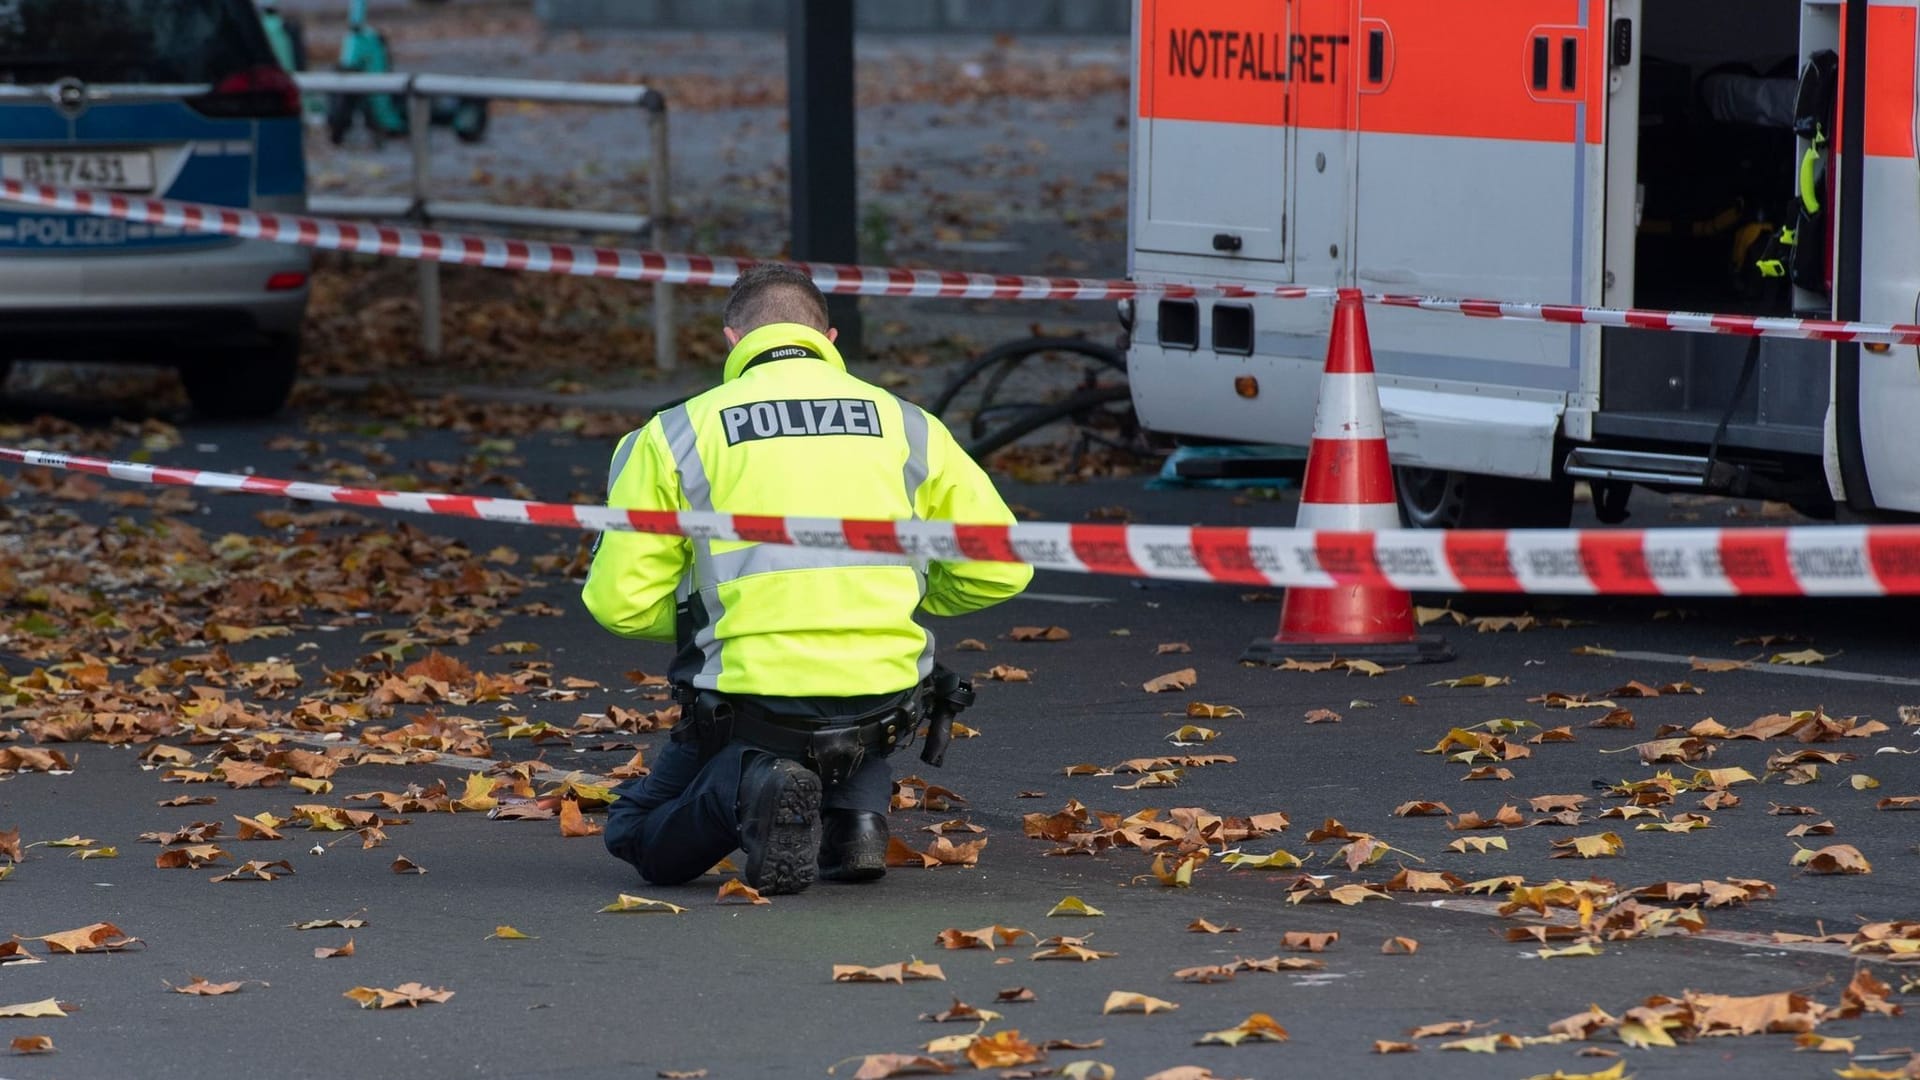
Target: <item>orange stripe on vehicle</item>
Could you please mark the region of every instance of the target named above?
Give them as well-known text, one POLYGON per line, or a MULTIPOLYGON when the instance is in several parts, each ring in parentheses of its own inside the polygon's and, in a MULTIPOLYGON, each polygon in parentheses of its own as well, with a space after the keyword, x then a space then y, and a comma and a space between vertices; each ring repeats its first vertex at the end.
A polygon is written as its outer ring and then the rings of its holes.
POLYGON ((1289 99, 1297 82, 1331 95, 1344 82, 1351 55, 1348 42, 1325 40, 1327 33, 1288 33, 1286 5, 1272 0, 1212 0, 1204 6, 1172 0, 1141 0, 1138 16, 1140 47, 1138 78, 1140 115, 1149 118, 1282 125, 1290 122, 1289 99))
MULTIPOLYGON (((1577 102, 1591 99, 1593 84, 1605 82, 1594 43, 1600 35, 1577 26, 1583 0, 1479 0, 1467 16, 1458 5, 1421 0, 1368 0, 1365 14, 1390 26, 1394 53, 1391 76, 1385 86, 1361 97, 1360 128, 1368 132, 1567 142, 1582 137, 1576 128, 1577 102), (1534 37, 1546 38, 1546 88, 1537 91, 1532 84, 1534 37), (1565 41, 1573 40, 1574 66, 1563 68, 1565 41)), ((1359 43, 1357 72, 1364 78, 1365 42, 1359 43)))
POLYGON ((1866 108, 1862 127, 1864 152, 1868 155, 1908 158, 1915 157, 1916 54, 1916 8, 1878 5, 1868 7, 1866 108))
POLYGON ((1606 89, 1605 0, 1479 0, 1468 18, 1454 5, 1422 0, 1367 0, 1364 20, 1357 17, 1355 0, 1296 0, 1290 25, 1286 5, 1275 0, 1139 0, 1138 111, 1145 118, 1296 126, 1301 128, 1554 142, 1603 141, 1606 89), (1378 81, 1369 72, 1370 36, 1382 34, 1382 66, 1378 81), (1542 49, 1544 84, 1535 85, 1536 51, 1542 49), (1585 132, 1575 123, 1581 102, 1589 105, 1585 132), (1578 25, 1582 8, 1588 11, 1589 26, 1578 25))

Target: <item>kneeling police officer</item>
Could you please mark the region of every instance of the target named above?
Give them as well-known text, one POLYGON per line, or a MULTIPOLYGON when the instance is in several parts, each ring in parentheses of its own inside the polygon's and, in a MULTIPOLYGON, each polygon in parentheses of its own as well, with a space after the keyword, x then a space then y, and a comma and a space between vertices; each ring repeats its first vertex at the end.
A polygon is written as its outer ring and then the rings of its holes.
MULTIPOLYGON (((737 847, 745 852, 744 880, 764 893, 798 892, 816 880, 869 881, 884 875, 892 772, 885 758, 927 728, 923 759, 939 765, 954 713, 972 701, 971 686, 932 662, 933 638, 913 616, 966 614, 1017 595, 1031 579, 1031 568, 1005 563, 922 561, 891 554, 609 532, 602 535, 582 596, 602 626, 623 637, 678 642, 670 674, 683 717, 646 777, 621 785, 605 829, 607 848, 655 884, 679 884, 697 877, 737 847)), ((661 413, 619 442, 610 468, 609 506, 626 509, 719 511, 732 514, 1011 523, 1013 516, 986 476, 936 418, 847 372, 818 287, 797 268, 764 263, 742 273, 726 304, 723 330, 731 347, 720 386, 661 413)))

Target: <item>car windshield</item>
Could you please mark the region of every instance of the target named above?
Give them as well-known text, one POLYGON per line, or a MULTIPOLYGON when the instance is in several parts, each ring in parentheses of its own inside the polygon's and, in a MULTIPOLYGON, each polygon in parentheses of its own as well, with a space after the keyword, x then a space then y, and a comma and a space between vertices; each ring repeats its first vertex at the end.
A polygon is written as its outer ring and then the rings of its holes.
POLYGON ((250 0, 0 0, 0 83, 41 84, 69 77, 89 83, 143 83, 206 84, 256 64, 273 60, 250 0))

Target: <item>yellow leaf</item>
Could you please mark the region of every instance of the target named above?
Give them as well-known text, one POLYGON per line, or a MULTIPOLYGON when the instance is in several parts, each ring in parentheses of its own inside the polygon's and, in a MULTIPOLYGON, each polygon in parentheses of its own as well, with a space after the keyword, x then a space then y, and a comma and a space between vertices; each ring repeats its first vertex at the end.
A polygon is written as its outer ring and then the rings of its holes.
POLYGON ((1504 851, 1509 850, 1507 839, 1498 835, 1488 837, 1462 837, 1447 845, 1448 850, 1464 853, 1470 851, 1483 854, 1491 849, 1504 851))
POLYGON ((1200 702, 1190 702, 1186 709, 1186 714, 1189 718, 1202 719, 1218 719, 1245 718, 1245 713, 1239 708, 1229 705, 1223 705, 1200 702))
POLYGON ((1627 1075, 1624 1071, 1626 1061, 1620 1060, 1607 1069, 1589 1073, 1569 1073, 1557 1069, 1551 1073, 1536 1074, 1527 1080, 1626 1080, 1627 1075))
POLYGON ((1438 680, 1427 685, 1444 686, 1450 688, 1488 688, 1511 684, 1513 680, 1509 677, 1475 674, 1453 679, 1438 680))
POLYGON ((496 927, 495 931, 489 935, 487 939, 512 940, 534 940, 533 936, 524 933, 511 926, 502 925, 496 927))
POLYGON ((1233 1028, 1205 1033, 1195 1044, 1222 1044, 1230 1046, 1237 1046, 1246 1041, 1283 1042, 1288 1040, 1289 1036, 1285 1029, 1279 1025, 1267 1013, 1253 1013, 1233 1028))
POLYGON ((1758 779, 1746 769, 1737 767, 1715 769, 1696 769, 1688 786, 1695 790, 1706 789, 1719 790, 1744 782, 1758 783, 1758 779))
POLYGON ((90 847, 98 843, 96 839, 80 837, 76 835, 61 839, 39 842, 45 846, 60 848, 81 848, 90 847))
POLYGON ((1811 648, 1801 650, 1774 654, 1769 660, 1769 664, 1803 666, 1820 664, 1841 654, 1837 651, 1826 655, 1811 648))
POLYGON ((48 998, 38 1001, 12 1005, 0 1006, 0 1018, 46 1018, 65 1017, 69 1015, 61 1008, 57 998, 48 998))
POLYGON ((333 783, 329 780, 317 779, 297 776, 288 778, 289 785, 311 794, 327 794, 333 790, 333 783))
POLYGON ((1329 898, 1343 905, 1352 906, 1370 899, 1392 900, 1391 896, 1374 886, 1358 883, 1351 883, 1331 889, 1327 894, 1329 898))
POLYGON ((1104 912, 1087 904, 1076 896, 1067 896, 1060 901, 1046 914, 1050 917, 1055 916, 1103 916, 1104 912))
POLYGON ((1254 855, 1241 852, 1236 849, 1222 854, 1219 859, 1223 865, 1230 867, 1243 867, 1257 869, 1285 869, 1303 866, 1302 859, 1283 850, 1279 850, 1263 855, 1254 855))
POLYGON ((677 915, 686 912, 686 908, 663 901, 621 893, 616 901, 599 910, 603 913, 626 913, 631 912, 652 913, 663 912, 677 915))
POLYGON ((1850 786, 1857 791, 1869 790, 1878 788, 1881 784, 1877 779, 1865 774, 1852 774, 1849 780, 1850 786))
POLYGON ((1178 1009, 1179 1005, 1170 1001, 1135 992, 1113 991, 1108 996, 1102 1010, 1103 1015, 1123 1011, 1137 1011, 1147 1014, 1178 1009))
POLYGON ((1544 948, 1537 951, 1535 955, 1543 959, 1569 957, 1602 956, 1602 951, 1590 941, 1582 943, 1560 949, 1544 948))
POLYGON ((1575 857, 1584 858, 1615 857, 1624 850, 1624 843, 1616 833, 1606 833, 1569 838, 1553 842, 1551 858, 1575 857))
POLYGON ((483 812, 491 810, 498 806, 498 800, 491 795, 501 781, 500 778, 473 773, 466 777, 464 795, 459 799, 454 801, 453 805, 470 811, 483 812))
POLYGON ((1439 1049, 1446 1050, 1458 1050, 1492 1054, 1502 1049, 1521 1049, 1524 1045, 1519 1037, 1504 1033, 1498 1033, 1456 1040, 1440 1044, 1439 1049))
POLYGON ((83 860, 92 859, 110 859, 119 857, 117 847, 109 846, 105 847, 85 849, 72 853, 72 857, 76 857, 83 860))
POLYGON ((1176 745, 1191 745, 1213 741, 1221 734, 1216 730, 1189 724, 1180 727, 1167 735, 1166 739, 1176 745))
POLYGON ((1347 671, 1349 675, 1357 673, 1370 677, 1376 677, 1392 671, 1402 670, 1404 665, 1388 668, 1376 662, 1362 659, 1350 659, 1335 662, 1341 667, 1347 671))
POLYGON ((1663 1025, 1650 1026, 1637 1020, 1625 1020, 1616 1028, 1616 1033, 1623 1043, 1630 1047, 1642 1049, 1656 1046, 1673 1048, 1676 1044, 1663 1025))
POLYGON ((1811 1050, 1817 1052, 1855 1053, 1856 1037, 1837 1037, 1823 1036, 1813 1032, 1803 1032, 1795 1037, 1796 1050, 1811 1050))

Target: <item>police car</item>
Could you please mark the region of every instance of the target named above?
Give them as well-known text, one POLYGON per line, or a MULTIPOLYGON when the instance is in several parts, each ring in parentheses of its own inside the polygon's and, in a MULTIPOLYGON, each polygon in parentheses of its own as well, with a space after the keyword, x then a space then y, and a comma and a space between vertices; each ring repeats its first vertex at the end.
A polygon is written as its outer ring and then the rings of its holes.
MULTIPOLYGON (((122 192, 269 211, 303 211, 306 181, 298 89, 275 57, 251 0, 0 0, 0 177, 30 183, 122 192)), ((295 379, 308 286, 310 256, 301 248, 205 235, 159 226, 0 204, 0 374, 15 360, 120 361, 175 365, 197 411, 212 418, 269 416, 283 404, 295 379)))

